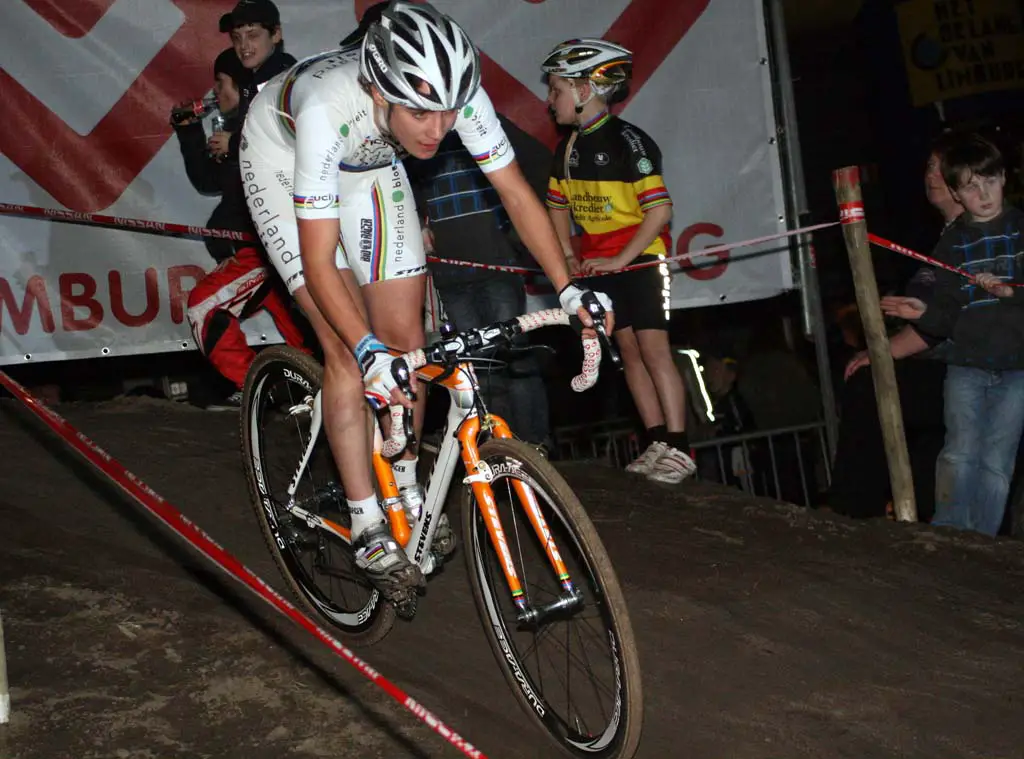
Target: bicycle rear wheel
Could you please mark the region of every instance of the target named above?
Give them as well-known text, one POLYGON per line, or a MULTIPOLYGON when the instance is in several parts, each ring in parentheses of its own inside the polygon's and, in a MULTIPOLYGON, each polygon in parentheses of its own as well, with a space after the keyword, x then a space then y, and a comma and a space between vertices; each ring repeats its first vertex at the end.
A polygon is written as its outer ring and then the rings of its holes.
MULTIPOLYGON (((241 443, 252 505, 268 547, 288 587, 307 610, 336 629, 352 645, 371 645, 386 636, 395 622, 395 612, 357 569, 350 544, 326 530, 311 527, 287 511, 289 485, 296 472, 309 440, 313 401, 322 384, 322 367, 309 356, 287 346, 274 346, 261 352, 249 370, 243 394, 241 421, 241 443)), ((325 435, 321 433, 295 493, 296 502, 304 509, 348 528, 351 522, 325 435)))
POLYGON ((574 585, 583 595, 582 605, 533 623, 519 622, 498 553, 494 549, 483 515, 468 487, 463 509, 464 548, 474 597, 492 650, 519 702, 568 756, 603 759, 627 759, 636 753, 642 728, 643 707, 640 665, 625 599, 605 549, 577 497, 555 468, 532 447, 518 440, 492 439, 480 447, 481 459, 491 467, 493 489, 508 547, 524 590, 526 601, 531 608, 544 607, 565 594, 512 484, 517 480, 532 489, 574 585))

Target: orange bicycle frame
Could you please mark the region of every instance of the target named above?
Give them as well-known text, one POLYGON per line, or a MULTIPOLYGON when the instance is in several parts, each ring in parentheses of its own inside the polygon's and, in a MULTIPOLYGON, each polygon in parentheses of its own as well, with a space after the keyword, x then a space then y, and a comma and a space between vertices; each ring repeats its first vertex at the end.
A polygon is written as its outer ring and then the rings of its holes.
MULTIPOLYGON (((486 470, 481 471, 477 439, 481 426, 479 417, 473 415, 464 421, 458 432, 462 456, 477 506, 481 509, 493 545, 499 557, 513 598, 517 603, 521 603, 524 593, 507 543, 490 482, 486 480, 486 470)), ((520 480, 513 480, 513 487, 520 503, 526 512, 537 536, 543 545, 552 568, 565 589, 571 588, 571 579, 531 488, 520 480)), ((506 422, 500 417, 489 414, 487 419, 493 436, 497 438, 513 438, 512 432, 506 422)))
MULTIPOLYGON (((516 570, 497 508, 495 497, 485 469, 480 467, 481 461, 477 441, 481 426, 480 417, 474 414, 464 419, 457 432, 461 456, 477 506, 481 509, 492 544, 499 557, 513 600, 523 604, 524 591, 516 570)), ((547 555, 550 565, 565 589, 571 589, 571 579, 532 489, 520 480, 513 480, 513 489, 547 555)), ((387 507, 387 513, 393 537, 403 548, 409 543, 411 531, 390 464, 377 449, 373 454, 373 467, 380 495, 387 507)), ((445 387, 452 394, 473 390, 467 374, 472 370, 462 365, 448 376, 441 378, 445 371, 444 367, 429 363, 415 372, 420 380, 445 387)), ((494 438, 512 438, 513 434, 503 418, 488 413, 487 425, 494 438)))

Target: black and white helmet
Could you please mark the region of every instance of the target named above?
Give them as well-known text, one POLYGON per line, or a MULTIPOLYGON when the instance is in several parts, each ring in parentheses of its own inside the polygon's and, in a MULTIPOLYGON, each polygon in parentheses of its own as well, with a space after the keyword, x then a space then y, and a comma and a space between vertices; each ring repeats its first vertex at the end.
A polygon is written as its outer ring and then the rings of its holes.
POLYGON ((603 89, 614 88, 628 81, 632 74, 632 53, 626 48, 599 38, 580 38, 569 40, 558 45, 554 48, 541 65, 542 70, 547 74, 576 79, 585 79, 603 89))
POLYGON ((416 109, 443 111, 459 109, 469 101, 477 91, 480 81, 479 55, 463 28, 428 4, 395 0, 384 11, 380 21, 368 29, 362 45, 360 63, 361 74, 378 89, 387 101, 416 109), (427 94, 416 89, 421 82, 430 86, 427 94))

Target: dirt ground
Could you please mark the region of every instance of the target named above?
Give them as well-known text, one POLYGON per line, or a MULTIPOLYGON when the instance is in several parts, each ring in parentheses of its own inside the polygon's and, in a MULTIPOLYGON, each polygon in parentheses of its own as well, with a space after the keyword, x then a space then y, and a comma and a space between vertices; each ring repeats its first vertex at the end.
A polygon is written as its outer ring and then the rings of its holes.
MULTIPOLYGON (((598 465, 577 463, 561 467, 595 519, 625 587, 644 669, 646 724, 639 757, 748 758, 836 757, 1008 758, 1024 757, 1024 544, 884 522, 858 523, 697 483, 675 489, 653 485, 598 465)), ((325 648, 140 515, 139 509, 80 463, 11 400, 0 401, 0 594, 11 687, 12 722, 0 728, 0 758, 11 759, 214 757, 455 757, 457 753, 325 648)), ((281 585, 248 507, 236 439, 237 417, 154 400, 138 399, 57 407, 66 417, 272 584, 281 585)), ((399 623, 388 639, 360 654, 494 759, 524 759, 556 755, 522 713, 504 683, 478 624, 461 559, 432 580, 414 623, 399 623)))

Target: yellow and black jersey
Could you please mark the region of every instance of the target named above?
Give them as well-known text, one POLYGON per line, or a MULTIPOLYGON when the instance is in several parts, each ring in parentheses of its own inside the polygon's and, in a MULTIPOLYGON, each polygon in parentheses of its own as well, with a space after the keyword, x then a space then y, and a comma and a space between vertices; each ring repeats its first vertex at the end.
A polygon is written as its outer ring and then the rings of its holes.
MULTIPOLYGON (((579 127, 575 140, 566 137, 556 149, 546 202, 549 208, 571 211, 574 221, 583 229, 581 251, 583 259, 617 256, 633 236, 648 210, 672 202, 663 180, 661 153, 655 142, 644 132, 631 124, 606 112, 590 122, 579 127), (566 161, 566 150, 571 140, 569 155, 566 161)), ((667 225, 643 253, 646 255, 667 254, 672 245, 667 225)))

